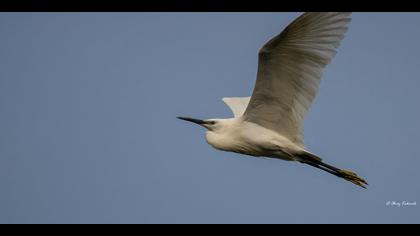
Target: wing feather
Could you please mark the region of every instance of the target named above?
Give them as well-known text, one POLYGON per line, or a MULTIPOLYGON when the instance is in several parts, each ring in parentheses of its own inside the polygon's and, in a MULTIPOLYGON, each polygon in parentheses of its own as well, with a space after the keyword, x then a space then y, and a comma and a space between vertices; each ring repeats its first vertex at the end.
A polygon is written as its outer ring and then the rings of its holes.
POLYGON ((221 100, 231 109, 231 110, 234 115, 234 117, 238 117, 242 116, 245 110, 248 105, 250 98, 251 97, 226 97, 221 100))
POLYGON ((243 116, 245 120, 253 122, 276 131, 288 138, 293 142, 303 147, 302 121, 316 95, 324 67, 329 63, 336 54, 336 50, 344 36, 350 19, 350 13, 332 12, 319 12, 315 13, 304 13, 290 24, 279 34, 266 43, 259 51, 259 61, 257 78, 253 93, 243 116))

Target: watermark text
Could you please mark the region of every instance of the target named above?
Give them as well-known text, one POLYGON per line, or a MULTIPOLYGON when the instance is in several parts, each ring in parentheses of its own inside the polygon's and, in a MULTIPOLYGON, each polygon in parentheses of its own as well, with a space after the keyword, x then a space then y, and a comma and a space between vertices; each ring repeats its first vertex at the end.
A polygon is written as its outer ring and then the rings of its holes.
POLYGON ((415 201, 386 201, 386 206, 393 207, 410 207, 417 206, 417 202, 415 201))

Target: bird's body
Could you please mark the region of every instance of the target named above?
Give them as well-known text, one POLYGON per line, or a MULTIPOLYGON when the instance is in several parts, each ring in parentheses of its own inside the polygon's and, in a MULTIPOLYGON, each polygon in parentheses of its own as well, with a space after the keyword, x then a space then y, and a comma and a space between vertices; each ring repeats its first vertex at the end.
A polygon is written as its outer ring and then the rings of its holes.
POLYGON ((218 119, 217 122, 220 127, 212 131, 206 131, 205 139, 213 147, 220 150, 234 152, 247 155, 259 157, 271 157, 286 160, 294 160, 292 154, 301 153, 305 151, 285 137, 273 131, 251 122, 244 121, 241 116, 236 118, 226 119, 218 119))
POLYGON ((235 118, 202 120, 184 117, 178 118, 199 124, 207 129, 205 137, 208 143, 216 149, 253 156, 259 156, 299 162, 310 165, 352 182, 362 187, 367 183, 353 172, 339 169, 322 162, 321 158, 305 150, 303 139, 302 125, 304 117, 317 93, 323 70, 335 55, 337 49, 347 30, 347 25, 350 21, 350 13, 326 12, 322 13, 304 13, 290 24, 278 35, 269 40, 259 51, 259 60, 256 84, 251 97, 240 97, 222 98, 233 112, 235 118))

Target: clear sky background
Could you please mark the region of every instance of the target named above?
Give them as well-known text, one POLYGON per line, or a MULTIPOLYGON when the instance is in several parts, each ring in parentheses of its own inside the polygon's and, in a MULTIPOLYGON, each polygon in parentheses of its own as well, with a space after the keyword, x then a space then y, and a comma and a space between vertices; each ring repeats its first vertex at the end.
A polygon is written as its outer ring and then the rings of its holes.
POLYGON ((420 13, 354 13, 352 22, 335 58, 325 71, 319 93, 305 120, 305 142, 308 149, 322 157, 326 162, 341 168, 354 170, 371 184, 366 190, 309 166, 284 161, 254 158, 214 150, 204 141, 204 128, 175 119, 179 115, 201 118, 231 118, 231 112, 220 99, 226 96, 250 96, 255 80, 258 50, 268 39, 281 31, 299 13, 0 13, 0 223, 420 223, 420 148, 420 74, 420 13), (386 201, 417 202, 417 206, 386 206, 386 201))

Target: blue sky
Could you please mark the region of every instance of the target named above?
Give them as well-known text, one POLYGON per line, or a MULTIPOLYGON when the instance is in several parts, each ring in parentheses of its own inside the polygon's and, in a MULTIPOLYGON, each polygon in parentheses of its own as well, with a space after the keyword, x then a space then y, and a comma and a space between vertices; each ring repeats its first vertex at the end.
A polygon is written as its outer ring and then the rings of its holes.
POLYGON ((369 188, 365 190, 309 166, 276 160, 260 159, 214 150, 205 142, 203 128, 175 119, 178 114, 200 118, 226 118, 232 115, 220 98, 227 96, 250 96, 255 80, 258 49, 271 37, 280 32, 299 13, 0 13, 0 223, 420 223, 419 145, 420 135, 420 97, 419 89, 420 47, 420 13, 354 13, 350 27, 335 58, 325 71, 319 93, 305 120, 305 142, 308 149, 322 157, 326 162, 341 168, 353 170, 369 181, 369 188), (386 201, 417 202, 417 206, 387 206, 386 201))

